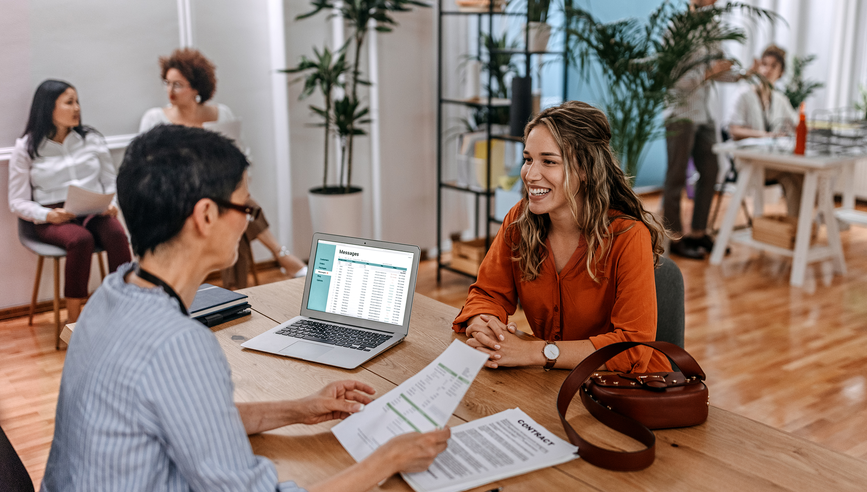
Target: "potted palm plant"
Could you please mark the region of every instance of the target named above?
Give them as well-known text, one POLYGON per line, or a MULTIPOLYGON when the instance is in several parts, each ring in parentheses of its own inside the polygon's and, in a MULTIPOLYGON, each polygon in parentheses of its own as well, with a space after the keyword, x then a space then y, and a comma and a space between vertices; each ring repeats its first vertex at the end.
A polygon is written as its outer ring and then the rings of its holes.
POLYGON ((525 31, 525 39, 527 39, 527 51, 534 52, 539 52, 546 51, 551 32, 551 27, 547 22, 547 18, 551 0, 527 0, 527 7, 528 23, 524 28, 530 32, 525 31))
MULTIPOLYGON (((803 57, 799 56, 793 56, 792 63, 792 74, 790 79, 784 90, 785 94, 794 108, 798 108, 802 102, 806 100, 814 91, 824 87, 823 83, 816 81, 804 79, 804 68, 816 59, 816 55, 808 55, 803 57)), ((867 111, 867 105, 862 109, 867 111)))
MULTIPOLYGON (((311 209, 314 230, 360 236, 362 188, 351 185, 354 156, 354 137, 367 134, 361 127, 371 121, 366 117, 368 110, 362 106, 358 91, 359 85, 369 84, 362 78, 360 64, 362 48, 372 26, 378 32, 391 32, 397 24, 391 14, 395 12, 410 12, 412 6, 429 7, 427 3, 416 0, 344 0, 340 2, 332 0, 311 0, 312 10, 296 17, 296 21, 309 18, 323 11, 330 12, 329 19, 336 16, 342 19, 351 33, 347 42, 338 52, 344 65, 342 75, 348 75, 342 86, 346 91, 345 95, 334 103, 332 108, 323 108, 329 116, 315 112, 324 118, 328 127, 333 122, 342 147, 339 183, 335 186, 327 186, 327 169, 322 187, 310 191, 311 209), (317 217, 331 217, 339 222, 324 224, 318 221, 317 217), (353 57, 347 61, 343 54, 353 51, 353 57), (325 208, 314 206, 314 201, 321 204, 325 208), (347 228, 348 223, 352 225, 352 229, 347 228)), ((313 77, 319 69, 311 66, 313 77)), ((326 157, 327 153, 328 128, 326 129, 326 157)))
POLYGON ((338 233, 359 236, 361 219, 345 212, 349 210, 361 211, 361 188, 351 187, 348 193, 343 182, 343 162, 340 163, 340 178, 337 185, 328 186, 329 150, 332 132, 340 137, 342 156, 345 156, 345 135, 347 97, 334 102, 334 88, 344 88, 343 76, 349 70, 343 50, 333 53, 327 46, 320 52, 315 46, 313 59, 302 56, 299 66, 281 71, 285 73, 305 73, 291 83, 304 81, 304 87, 299 96, 300 100, 306 99, 318 90, 323 95, 324 107, 312 105, 308 106, 312 113, 323 121, 313 125, 324 128, 323 170, 322 185, 312 188, 307 192, 313 229, 317 231, 338 233))
POLYGON ((715 4, 691 11, 667 1, 654 10, 645 22, 633 18, 603 23, 585 10, 575 7, 572 0, 566 0, 567 32, 571 41, 570 54, 586 79, 598 82, 605 90, 603 105, 612 130, 611 146, 625 164, 625 171, 633 179, 637 175, 649 142, 664 135, 663 121, 659 117, 664 107, 680 97, 674 89, 677 82, 694 68, 722 58, 723 54, 715 48, 725 41, 744 42, 745 31, 725 21, 728 14, 738 10, 745 17, 774 21, 779 18, 774 12, 740 3, 715 4), (593 62, 598 71, 588 65, 593 62))

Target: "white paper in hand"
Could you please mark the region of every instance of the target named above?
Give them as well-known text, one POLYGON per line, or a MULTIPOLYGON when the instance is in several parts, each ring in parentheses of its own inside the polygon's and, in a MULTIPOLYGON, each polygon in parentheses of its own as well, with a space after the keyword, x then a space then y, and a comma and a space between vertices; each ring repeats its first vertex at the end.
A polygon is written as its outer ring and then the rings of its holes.
POLYGON ((424 369, 400 385, 366 406, 364 410, 349 417, 332 428, 334 435, 356 461, 360 461, 393 437, 410 432, 425 432, 444 427, 489 356, 456 340, 449 347, 424 369))
POLYGON ((115 193, 107 194, 96 193, 79 187, 74 185, 69 185, 68 194, 63 208, 74 215, 79 216, 104 213, 108 208, 112 201, 115 193))

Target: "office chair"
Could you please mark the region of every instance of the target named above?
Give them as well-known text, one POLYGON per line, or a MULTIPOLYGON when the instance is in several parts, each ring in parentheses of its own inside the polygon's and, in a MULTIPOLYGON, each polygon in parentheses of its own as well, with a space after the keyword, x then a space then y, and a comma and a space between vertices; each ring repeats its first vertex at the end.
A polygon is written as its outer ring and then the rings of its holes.
MULTIPOLYGON (((56 350, 60 348, 60 335, 61 331, 60 314, 60 259, 66 256, 66 249, 57 246, 42 242, 36 234, 35 225, 31 222, 18 218, 18 233, 21 244, 38 256, 37 268, 29 314, 29 320, 28 324, 32 326, 44 259, 53 257, 54 263, 54 301, 53 305, 56 333, 56 350)), ((97 256, 98 263, 102 280, 106 275, 106 269, 102 257, 103 249, 96 245, 94 252, 97 256)))
POLYGON ((34 487, 31 479, 20 458, 8 439, 4 431, 0 427, 0 487, 5 492, 34 492, 34 487))
POLYGON ((682 273, 674 262, 668 258, 662 258, 660 266, 654 270, 657 301, 657 328, 656 341, 666 341, 684 348, 685 316, 685 308, 684 301, 685 291, 682 273))

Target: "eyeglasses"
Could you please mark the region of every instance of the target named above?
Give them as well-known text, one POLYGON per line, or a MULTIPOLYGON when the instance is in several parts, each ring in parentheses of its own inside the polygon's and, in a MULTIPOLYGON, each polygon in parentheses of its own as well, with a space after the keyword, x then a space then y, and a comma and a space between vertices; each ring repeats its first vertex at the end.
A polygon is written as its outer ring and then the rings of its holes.
POLYGON ((258 206, 252 206, 233 203, 229 201, 216 198, 209 198, 219 206, 231 209, 246 214, 248 223, 257 219, 261 214, 262 209, 258 206))
POLYGON ((190 87, 179 82, 170 82, 167 80, 163 80, 163 84, 165 88, 170 88, 171 92, 179 92, 190 87))

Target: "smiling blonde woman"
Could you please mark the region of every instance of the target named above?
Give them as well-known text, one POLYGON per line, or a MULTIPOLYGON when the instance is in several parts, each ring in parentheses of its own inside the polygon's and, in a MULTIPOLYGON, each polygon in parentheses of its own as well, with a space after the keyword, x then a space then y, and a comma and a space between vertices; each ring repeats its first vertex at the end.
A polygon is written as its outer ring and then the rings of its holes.
MULTIPOLYGON (((662 253, 663 228, 652 214, 645 210, 610 149, 611 130, 603 112, 583 102, 570 101, 541 112, 525 126, 524 163, 520 174, 524 183, 524 198, 508 213, 479 270, 478 280, 470 288, 467 300, 452 329, 468 334, 468 344, 490 355, 486 367, 515 366, 541 366, 547 368, 572 368, 596 349, 620 341, 654 341, 656 333, 656 303, 654 268, 662 253), (543 340, 531 340, 517 335, 515 324, 507 322, 520 302, 534 335, 543 340)), ((644 372, 671 370, 664 356, 647 348, 627 351, 607 363, 609 370, 644 372)))

